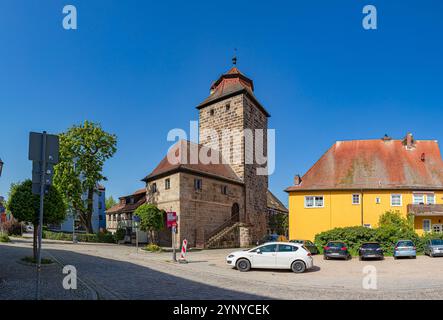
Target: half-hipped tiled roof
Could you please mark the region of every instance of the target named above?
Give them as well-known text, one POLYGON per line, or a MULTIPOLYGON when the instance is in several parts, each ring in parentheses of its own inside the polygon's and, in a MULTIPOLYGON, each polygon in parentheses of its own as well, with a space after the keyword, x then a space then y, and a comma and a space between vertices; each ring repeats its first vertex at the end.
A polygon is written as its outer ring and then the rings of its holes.
POLYGON ((106 214, 132 213, 133 212, 140 206, 146 202, 146 188, 143 188, 138 190, 131 195, 124 196, 119 198, 120 202, 115 205, 112 207, 106 210, 106 214), (134 199, 132 203, 126 203, 126 201, 121 201, 123 200, 130 199, 134 199))
POLYGON ((142 180, 148 182, 163 176, 172 174, 176 172, 188 172, 196 174, 209 176, 213 178, 221 179, 236 183, 244 183, 237 176, 230 166, 229 164, 225 164, 220 154, 217 150, 206 147, 202 145, 193 143, 185 140, 181 140, 174 145, 163 159, 151 173, 142 180), (204 160, 199 155, 205 154, 209 158, 218 160, 212 162, 204 160))
POLYGON ((372 140, 338 141, 317 161, 301 179, 301 183, 287 188, 287 192, 304 190, 353 189, 409 189, 424 190, 443 189, 443 163, 437 140, 418 140, 414 141, 411 134, 410 144, 408 148, 407 137, 403 140, 393 140, 388 138, 372 140))

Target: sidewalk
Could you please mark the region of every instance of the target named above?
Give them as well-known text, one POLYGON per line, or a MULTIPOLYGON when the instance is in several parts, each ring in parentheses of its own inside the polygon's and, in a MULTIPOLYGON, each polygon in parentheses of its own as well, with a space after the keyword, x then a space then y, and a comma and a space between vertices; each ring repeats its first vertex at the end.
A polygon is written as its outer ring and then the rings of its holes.
MULTIPOLYGON (((33 300, 36 296, 36 267, 20 260, 27 256, 32 256, 32 248, 17 247, 12 244, 0 244, 0 300, 33 300)), ((90 300, 95 298, 95 293, 88 287, 84 285, 81 281, 77 281, 77 290, 64 290, 62 283, 65 276, 62 272, 62 265, 55 262, 49 265, 42 265, 41 278, 41 290, 40 296, 42 300, 90 300)), ((52 257, 47 254, 42 250, 42 257, 52 259, 52 257)))

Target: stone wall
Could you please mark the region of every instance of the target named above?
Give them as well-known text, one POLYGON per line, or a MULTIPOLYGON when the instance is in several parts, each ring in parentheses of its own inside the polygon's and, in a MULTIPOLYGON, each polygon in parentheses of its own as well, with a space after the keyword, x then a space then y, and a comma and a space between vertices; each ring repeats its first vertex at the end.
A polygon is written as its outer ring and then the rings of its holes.
POLYGON ((180 185, 181 203, 179 237, 181 240, 186 237, 190 246, 195 246, 207 236, 221 225, 231 218, 231 210, 234 203, 238 204, 240 208, 240 215, 244 215, 244 205, 243 186, 207 177, 186 173, 180 173, 180 185), (202 190, 197 192, 194 188, 194 178, 202 179, 202 190), (227 187, 227 195, 222 194, 221 189, 226 185, 227 187))
MULTIPOLYGON (((268 179, 268 175, 257 175, 257 168, 263 166, 256 163, 255 158, 249 159, 245 159, 249 154, 245 152, 244 129, 251 129, 254 136, 254 141, 258 138, 255 133, 255 129, 263 129, 263 156, 267 157, 267 136, 268 120, 266 114, 255 105, 253 101, 243 94, 238 95, 205 107, 199 110, 199 115, 200 143, 204 144, 213 148, 225 147, 222 143, 224 130, 229 129, 239 133, 235 136, 240 139, 232 139, 229 149, 229 153, 226 153, 226 149, 221 149, 222 154, 226 160, 231 160, 230 164, 237 176, 245 182, 246 205, 246 219, 241 220, 252 225, 250 232, 250 237, 254 242, 265 235, 267 230, 266 222, 268 179), (218 142, 214 138, 204 133, 213 128, 218 134, 218 142), (235 160, 241 160, 237 163, 235 160)), ((254 151, 254 143, 252 143, 252 150, 254 151)))

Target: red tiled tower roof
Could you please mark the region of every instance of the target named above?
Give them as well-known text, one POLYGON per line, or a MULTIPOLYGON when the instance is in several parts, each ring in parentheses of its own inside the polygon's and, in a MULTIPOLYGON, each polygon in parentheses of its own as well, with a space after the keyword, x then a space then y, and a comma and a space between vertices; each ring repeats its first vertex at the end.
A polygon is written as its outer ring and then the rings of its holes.
POLYGON ((437 140, 426 140, 414 141, 412 135, 408 135, 404 140, 393 140, 386 138, 379 140, 368 140, 338 141, 317 161, 301 179, 301 183, 287 188, 286 191, 318 190, 375 189, 405 189, 428 190, 438 190, 443 189, 443 162, 437 140), (408 136, 410 137, 408 147, 408 136))
POLYGON ((270 115, 260 103, 257 99, 254 94, 254 85, 252 80, 244 75, 237 67, 232 67, 228 72, 222 75, 211 85, 210 94, 204 101, 197 106, 197 109, 200 109, 217 102, 242 93, 246 95, 253 100, 256 105, 269 117, 270 115))

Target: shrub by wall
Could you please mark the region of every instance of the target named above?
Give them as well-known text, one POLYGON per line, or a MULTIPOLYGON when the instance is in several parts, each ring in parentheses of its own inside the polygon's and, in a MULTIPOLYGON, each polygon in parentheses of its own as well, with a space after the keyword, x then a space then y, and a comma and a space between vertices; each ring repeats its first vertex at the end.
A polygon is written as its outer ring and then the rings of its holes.
MULTIPOLYGON (((114 243, 116 242, 113 235, 107 231, 103 233, 89 234, 81 234, 83 233, 77 234, 76 232, 76 237, 79 242, 103 243, 114 243)), ((55 232, 47 231, 43 231, 42 237, 45 239, 58 240, 68 241, 72 241, 72 233, 55 232)))

